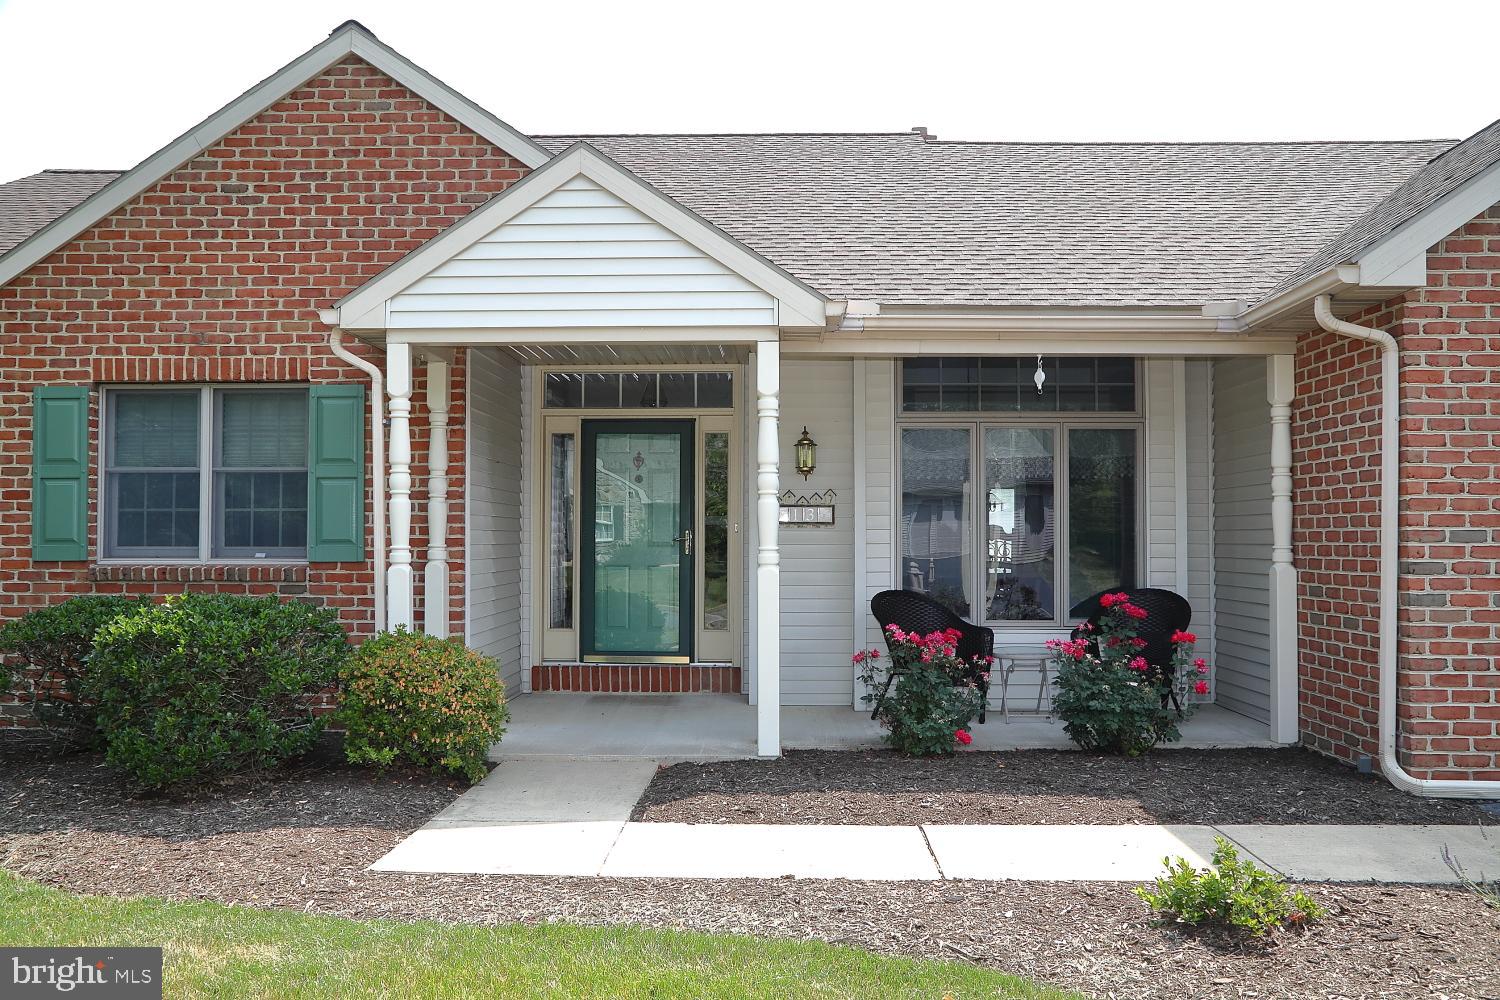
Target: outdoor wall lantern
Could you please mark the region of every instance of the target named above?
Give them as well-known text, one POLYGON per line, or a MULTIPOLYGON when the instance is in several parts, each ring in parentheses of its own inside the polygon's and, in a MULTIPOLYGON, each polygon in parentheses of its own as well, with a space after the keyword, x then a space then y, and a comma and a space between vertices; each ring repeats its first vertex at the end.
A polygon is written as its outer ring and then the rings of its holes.
POLYGON ((807 427, 804 426, 801 436, 795 443, 796 471, 807 479, 816 468, 816 442, 810 437, 807 427))

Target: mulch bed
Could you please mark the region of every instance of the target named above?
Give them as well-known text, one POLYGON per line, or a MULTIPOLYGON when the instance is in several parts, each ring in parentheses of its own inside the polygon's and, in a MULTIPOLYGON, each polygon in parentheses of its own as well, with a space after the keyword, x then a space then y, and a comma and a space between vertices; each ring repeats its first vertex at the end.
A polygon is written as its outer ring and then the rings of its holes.
POLYGON ((635 808, 632 819, 651 822, 893 825, 946 824, 1500 824, 1500 817, 1462 800, 1419 799, 1399 792, 1376 775, 1364 775, 1308 750, 1162 750, 1132 760, 1067 751, 972 752, 945 759, 913 759, 888 751, 793 751, 778 759, 676 764, 659 771, 635 808))
POLYGON ((0 762, 0 866, 68 891, 217 901, 361 918, 426 919, 480 924, 559 921, 598 925, 627 924, 831 941, 892 954, 976 962, 1104 998, 1259 998, 1500 998, 1500 915, 1458 888, 1318 886, 1312 890, 1333 913, 1326 922, 1268 947, 1241 947, 1148 922, 1145 908, 1126 885, 1075 883, 865 883, 793 880, 747 881, 613 880, 375 874, 363 870, 457 793, 453 786, 426 776, 379 778, 344 768, 310 769, 179 798, 130 799, 95 757, 0 762))

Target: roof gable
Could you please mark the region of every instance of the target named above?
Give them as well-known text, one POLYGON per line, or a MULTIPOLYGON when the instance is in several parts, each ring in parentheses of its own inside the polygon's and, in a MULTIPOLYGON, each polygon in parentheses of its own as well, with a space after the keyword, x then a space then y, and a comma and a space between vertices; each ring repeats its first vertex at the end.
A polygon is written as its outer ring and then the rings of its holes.
POLYGON ((477 328, 500 329, 638 327, 758 327, 823 328, 826 299, 774 264, 653 189, 585 143, 577 144, 336 304, 340 325, 351 330, 477 328))
POLYGON ((1500 200, 1500 121, 1495 122, 1435 157, 1385 197, 1357 217, 1344 230, 1272 289, 1267 299, 1340 264, 1361 263, 1361 284, 1417 285, 1425 281, 1425 255, 1428 248, 1500 200))
POLYGON ((324 40, 233 101, 0 256, 0 286, 8 282, 151 187, 204 150, 223 139, 299 87, 353 54, 531 168, 548 161, 550 152, 442 83, 383 43, 356 21, 347 21, 324 40))

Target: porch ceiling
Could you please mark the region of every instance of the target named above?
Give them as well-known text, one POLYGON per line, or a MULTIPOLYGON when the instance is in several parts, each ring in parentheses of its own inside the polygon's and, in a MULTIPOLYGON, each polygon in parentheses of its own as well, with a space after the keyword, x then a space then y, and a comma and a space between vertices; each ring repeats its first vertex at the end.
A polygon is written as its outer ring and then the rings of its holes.
POLYGON ((557 344, 513 345, 501 348, 502 353, 523 364, 594 365, 621 366, 700 365, 746 364, 749 358, 748 346, 743 344, 603 344, 575 345, 557 344))

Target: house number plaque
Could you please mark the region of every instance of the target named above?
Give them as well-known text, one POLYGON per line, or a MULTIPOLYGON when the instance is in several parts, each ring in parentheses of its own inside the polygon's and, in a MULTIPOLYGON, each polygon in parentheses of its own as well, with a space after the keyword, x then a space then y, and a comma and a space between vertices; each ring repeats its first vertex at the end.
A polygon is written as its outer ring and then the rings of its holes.
POLYGON ((803 496, 790 490, 780 495, 779 523, 791 526, 825 527, 834 525, 836 492, 830 490, 803 496))

